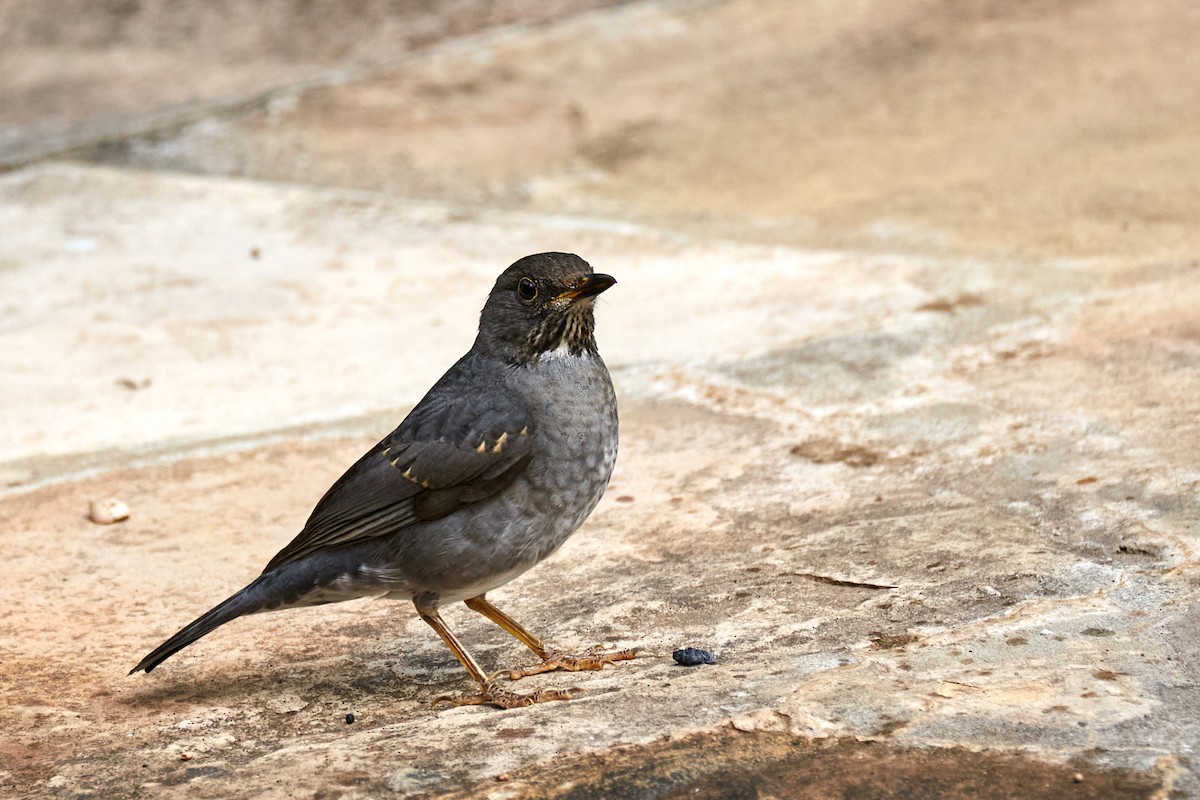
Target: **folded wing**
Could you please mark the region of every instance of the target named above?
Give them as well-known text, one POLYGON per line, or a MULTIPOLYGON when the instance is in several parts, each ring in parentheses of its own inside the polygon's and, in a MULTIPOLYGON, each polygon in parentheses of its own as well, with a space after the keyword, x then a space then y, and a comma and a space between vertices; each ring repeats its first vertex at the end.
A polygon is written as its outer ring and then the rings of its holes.
POLYGON ((301 533, 271 560, 264 572, 327 548, 343 546, 395 533, 415 522, 439 518, 495 494, 516 479, 529 463, 536 430, 524 403, 504 392, 490 392, 486 399, 439 390, 436 386, 393 433, 373 447, 330 488, 315 508, 301 533))

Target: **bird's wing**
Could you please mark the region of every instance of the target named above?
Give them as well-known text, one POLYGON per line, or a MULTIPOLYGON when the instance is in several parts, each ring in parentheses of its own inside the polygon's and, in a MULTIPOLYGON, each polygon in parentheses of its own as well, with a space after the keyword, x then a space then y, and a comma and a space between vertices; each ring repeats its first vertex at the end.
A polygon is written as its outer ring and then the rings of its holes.
POLYGON ((442 380, 393 432, 362 457, 327 492, 315 508, 301 533, 272 559, 263 572, 304 557, 320 549, 350 544, 393 533, 415 522, 444 517, 465 505, 487 498, 510 484, 528 464, 536 431, 525 404, 509 393, 489 391, 485 398, 477 392, 440 391, 442 380))

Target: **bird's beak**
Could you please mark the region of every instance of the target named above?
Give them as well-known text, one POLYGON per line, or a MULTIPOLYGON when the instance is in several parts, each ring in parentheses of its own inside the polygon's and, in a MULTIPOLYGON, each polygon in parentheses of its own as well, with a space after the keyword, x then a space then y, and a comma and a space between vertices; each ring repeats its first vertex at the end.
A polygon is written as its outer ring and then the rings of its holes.
POLYGON ((617 281, 609 275, 600 273, 595 273, 583 277, 575 286, 559 294, 556 298, 574 301, 583 298, 594 297, 614 285, 617 281))

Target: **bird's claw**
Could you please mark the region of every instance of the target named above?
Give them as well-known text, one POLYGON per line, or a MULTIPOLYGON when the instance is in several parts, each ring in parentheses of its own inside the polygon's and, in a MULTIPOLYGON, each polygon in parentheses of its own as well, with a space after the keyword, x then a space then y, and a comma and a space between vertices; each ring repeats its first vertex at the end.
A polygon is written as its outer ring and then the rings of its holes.
POLYGON ((601 647, 598 645, 588 649, 585 654, 578 656, 552 653, 540 663, 527 667, 507 671, 506 674, 510 681, 516 681, 526 677, 560 669, 568 671, 600 670, 607 665, 635 658, 635 650, 629 649, 608 653, 601 653, 601 647))
POLYGON ((454 695, 443 695, 436 698, 430 704, 435 706, 443 702, 453 706, 480 705, 492 705, 505 709, 519 708, 545 702, 570 700, 581 689, 569 690, 546 689, 524 694, 509 691, 498 686, 493 679, 489 679, 487 683, 480 685, 478 692, 472 694, 454 695))

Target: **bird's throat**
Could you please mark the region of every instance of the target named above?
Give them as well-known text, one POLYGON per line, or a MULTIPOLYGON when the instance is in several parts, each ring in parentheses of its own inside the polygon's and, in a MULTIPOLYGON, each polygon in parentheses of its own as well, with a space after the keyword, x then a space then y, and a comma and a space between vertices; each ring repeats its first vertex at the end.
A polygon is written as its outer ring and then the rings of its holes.
POLYGON ((530 362, 549 357, 557 358, 597 353, 597 346, 594 335, 594 317, 590 301, 574 302, 560 313, 545 318, 530 334, 524 342, 522 355, 530 362))

